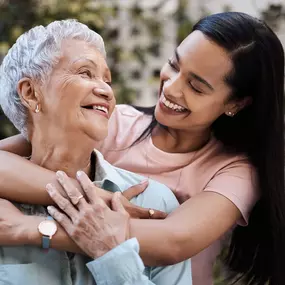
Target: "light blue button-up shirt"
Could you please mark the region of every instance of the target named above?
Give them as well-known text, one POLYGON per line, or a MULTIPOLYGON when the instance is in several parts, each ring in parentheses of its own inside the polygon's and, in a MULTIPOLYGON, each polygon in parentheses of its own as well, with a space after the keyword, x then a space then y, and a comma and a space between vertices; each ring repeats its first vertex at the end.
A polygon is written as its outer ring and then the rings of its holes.
MULTIPOLYGON (((59 251, 51 249, 47 252, 37 247, 31 246, 5 247, 0 247, 0 285, 4 284, 15 285, 37 285, 41 284, 56 285, 143 285, 147 284, 168 285, 180 284, 181 285, 192 285, 190 262, 189 260, 172 266, 160 267, 145 267, 139 255, 139 245, 136 239, 131 239, 118 246, 101 257, 93 261, 86 256, 59 251)), ((109 164, 100 153, 96 151, 96 165, 95 184, 100 187, 113 192, 120 191, 124 191, 130 187, 144 180, 144 177, 115 167, 109 164)), ((169 213, 179 205, 174 195, 166 186, 154 181, 150 181, 148 188, 141 194, 132 200, 133 203, 140 206, 164 211, 169 213)), ((46 215, 46 209, 41 206, 19 205, 20 209, 27 214, 41 214, 46 215)))

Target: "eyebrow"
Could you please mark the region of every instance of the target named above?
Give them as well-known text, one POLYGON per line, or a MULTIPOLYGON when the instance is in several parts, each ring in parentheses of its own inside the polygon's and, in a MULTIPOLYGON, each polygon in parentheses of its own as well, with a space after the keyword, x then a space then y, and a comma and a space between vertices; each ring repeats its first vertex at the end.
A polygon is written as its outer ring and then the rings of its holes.
MULTIPOLYGON (((207 86, 210 90, 214 91, 214 88, 204 79, 195 73, 193 72, 189 72, 189 75, 198 81, 207 86)), ((177 47, 174 52, 175 54, 176 59, 179 64, 180 61, 180 56, 177 50, 177 47)))
POLYGON ((96 67, 95 68, 99 67, 98 66, 93 60, 83 57, 81 57, 77 59, 73 62, 73 64, 81 60, 83 60, 87 61, 96 67))
POLYGON ((179 64, 180 61, 180 57, 178 53, 177 48, 176 48, 174 52, 175 54, 176 59, 179 64))
POLYGON ((210 90, 214 91, 214 88, 204 79, 198 75, 192 72, 189 72, 189 75, 198 81, 207 86, 210 90))

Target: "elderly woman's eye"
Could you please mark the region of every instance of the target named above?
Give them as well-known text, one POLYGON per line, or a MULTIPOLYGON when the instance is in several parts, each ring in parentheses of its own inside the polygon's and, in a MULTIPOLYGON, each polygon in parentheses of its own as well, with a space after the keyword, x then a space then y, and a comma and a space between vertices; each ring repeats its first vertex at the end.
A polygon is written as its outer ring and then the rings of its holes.
POLYGON ((109 84, 107 85, 112 86, 112 82, 108 81, 104 83, 109 84))
POLYGON ((90 78, 92 77, 92 73, 88 70, 83 70, 85 71, 80 71, 80 73, 78 74, 86 76, 90 78))

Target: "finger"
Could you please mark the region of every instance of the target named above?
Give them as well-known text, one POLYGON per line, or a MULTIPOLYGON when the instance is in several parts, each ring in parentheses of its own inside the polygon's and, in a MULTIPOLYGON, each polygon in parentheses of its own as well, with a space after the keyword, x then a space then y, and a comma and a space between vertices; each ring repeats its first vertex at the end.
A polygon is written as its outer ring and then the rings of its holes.
POLYGON ((149 211, 151 209, 147 208, 143 208, 138 206, 132 205, 128 205, 128 207, 126 207, 126 211, 129 213, 132 218, 145 219, 163 219, 167 217, 167 213, 163 212, 158 210, 152 209, 153 213, 152 216, 149 211))
POLYGON ((129 200, 130 200, 145 191, 145 190, 148 186, 149 185, 149 181, 147 180, 145 180, 140 183, 129 188, 125 191, 123 192, 123 196, 129 200))
POLYGON ((128 216, 128 212, 125 209, 121 201, 121 194, 122 196, 121 192, 115 192, 113 196, 112 197, 111 203, 112 205, 112 210, 117 211, 115 212, 119 212, 123 214, 127 214, 128 216))
POLYGON ((53 206, 48 206, 47 208, 48 212, 54 219, 55 220, 64 228, 67 233, 71 232, 72 224, 70 220, 65 214, 61 213, 58 209, 53 206))
POLYGON ((166 218, 168 214, 164 212, 158 210, 154 210, 153 208, 154 213, 153 214, 150 218, 153 219, 164 219, 166 218))
POLYGON ((51 184, 47 184, 46 186, 46 190, 47 190, 50 196, 57 206, 73 220, 77 217, 78 213, 78 212, 68 199, 64 198, 59 192, 55 186, 51 184))
POLYGON ((76 177, 82 188, 85 194, 89 201, 93 204, 96 202, 99 197, 96 194, 96 187, 89 178, 84 171, 77 171, 76 177))
POLYGON ((82 197, 82 193, 75 187, 71 181, 71 179, 67 176, 65 172, 61 171, 57 171, 56 174, 58 180, 64 190, 71 201, 73 205, 75 205, 79 207, 83 207, 86 206, 87 203, 85 199, 82 198, 80 200, 79 197, 82 197))

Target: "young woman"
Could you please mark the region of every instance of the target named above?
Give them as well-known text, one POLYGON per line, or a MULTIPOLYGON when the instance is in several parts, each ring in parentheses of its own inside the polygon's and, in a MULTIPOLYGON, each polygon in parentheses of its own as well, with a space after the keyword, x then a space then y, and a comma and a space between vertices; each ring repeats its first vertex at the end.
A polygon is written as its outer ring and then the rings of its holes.
MULTIPOLYGON (((242 13, 222 13, 209 16, 199 21, 194 27, 192 32, 177 48, 162 70, 158 104, 154 108, 137 110, 130 106, 117 106, 109 126, 109 135, 102 145, 101 150, 107 160, 116 166, 153 178, 169 186, 183 204, 164 220, 156 221, 154 228, 153 220, 131 222, 131 233, 139 239, 143 259, 150 263, 156 260, 158 264, 173 263, 192 257, 193 284, 198 285, 212 284, 212 265, 219 252, 222 238, 229 230, 233 229, 231 241, 226 262, 234 278, 244 277, 245 284, 283 284, 285 279, 284 265, 285 261, 285 218, 283 124, 284 52, 280 41, 264 22, 242 13)), ((15 155, 2 152, 0 158, 6 164, 1 166, 1 197, 13 199, 17 191, 17 199, 50 202, 44 189, 46 183, 54 178, 54 173, 33 166, 15 155), (22 174, 16 173, 21 164, 22 174)), ((2 149, 24 154, 29 147, 20 148, 24 141, 18 137, 2 142, 2 149)))

